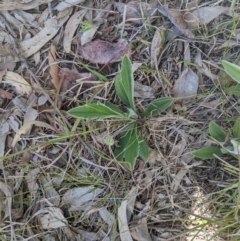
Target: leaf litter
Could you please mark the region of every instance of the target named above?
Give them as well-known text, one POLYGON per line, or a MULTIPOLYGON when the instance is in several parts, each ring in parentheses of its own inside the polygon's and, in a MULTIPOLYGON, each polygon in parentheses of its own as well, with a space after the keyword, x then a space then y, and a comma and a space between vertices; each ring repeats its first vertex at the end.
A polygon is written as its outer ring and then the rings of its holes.
MULTIPOLYGON (((54 241, 56 233, 65 240, 152 240, 173 239, 184 235, 186 224, 181 225, 181 220, 187 218, 189 212, 197 213, 196 207, 192 204, 199 189, 215 188, 221 185, 212 176, 212 162, 197 162, 190 153, 208 141, 204 133, 208 131, 207 120, 212 119, 223 119, 239 112, 233 107, 238 99, 234 94, 227 97, 229 101, 223 101, 219 89, 211 89, 218 85, 221 58, 230 58, 233 63, 239 54, 238 41, 239 25, 234 32, 226 23, 228 29, 224 30, 221 25, 239 17, 238 9, 233 10, 228 1, 214 2, 192 1, 185 5, 178 2, 167 1, 168 5, 153 4, 149 1, 133 1, 117 2, 70 0, 58 2, 50 0, 42 1, 27 0, 23 1, 0 1, 0 69, 5 71, 0 86, 0 139, 2 144, 0 149, 1 167, 1 224, 7 240, 14 240, 15 234, 24 239, 34 236, 36 240, 44 240, 45 236, 54 241), (119 70, 124 55, 128 55, 133 62, 134 90, 137 111, 143 111, 152 99, 163 97, 175 96, 175 105, 160 116, 152 116, 150 120, 143 118, 141 127, 149 146, 150 157, 147 163, 137 160, 136 169, 129 173, 122 168, 122 163, 116 163, 112 154, 118 142, 118 134, 125 130, 126 126, 113 124, 111 120, 92 122, 77 121, 66 114, 69 109, 90 101, 112 102, 122 110, 126 107, 119 105, 112 87, 119 70), (113 137, 113 145, 104 140, 109 137, 113 137), (226 47, 231 55, 222 55, 226 47), (21 223, 26 223, 25 233, 21 223), (174 37, 168 37, 173 30, 174 37), (42 230, 47 231, 47 237, 42 230), (196 209, 190 210, 191 205, 196 209)), ((217 175, 226 177, 225 182, 229 182, 228 173, 215 163, 217 175)), ((205 240, 213 233, 198 232, 199 240, 205 240)), ((185 240, 190 240, 196 233, 192 232, 185 240)), ((206 201, 199 206, 205 206, 206 201)))

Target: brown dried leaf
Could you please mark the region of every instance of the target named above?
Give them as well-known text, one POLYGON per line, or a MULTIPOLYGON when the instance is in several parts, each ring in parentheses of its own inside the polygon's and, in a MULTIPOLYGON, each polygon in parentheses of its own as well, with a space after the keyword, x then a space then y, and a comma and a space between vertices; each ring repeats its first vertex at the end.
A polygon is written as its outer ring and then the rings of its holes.
POLYGON ((178 11, 176 10, 170 9, 169 10, 167 5, 162 6, 158 7, 158 11, 163 15, 166 17, 176 26, 180 33, 184 35, 189 38, 195 38, 195 36, 191 29, 188 25, 186 21, 185 21, 183 16, 183 12, 178 11))
POLYGON ((1 89, 0 90, 0 96, 1 98, 12 99, 13 98, 13 94, 9 92, 5 91, 1 89))
POLYGON ((76 70, 75 69, 71 70, 67 68, 61 68, 58 75, 59 75, 59 77, 65 81, 68 81, 72 83, 80 82, 76 80, 83 80, 81 79, 88 80, 97 80, 97 77, 94 75, 90 73, 80 73, 76 70))
POLYGON ((139 1, 133 1, 126 4, 122 3, 115 3, 115 5, 118 11, 123 14, 126 7, 126 20, 127 20, 140 24, 142 23, 142 18, 150 16, 152 12, 156 7, 155 5, 142 2, 143 3, 139 3, 139 1), (141 15, 143 14, 144 16, 141 15))
POLYGON ((57 61, 55 52, 56 50, 55 51, 55 47, 52 43, 49 51, 48 58, 48 59, 50 67, 50 74, 52 78, 52 82, 56 89, 57 90, 59 90, 61 86, 61 82, 58 74, 59 68, 58 70, 58 65, 56 63, 57 61))
POLYGON ((184 70, 181 75, 176 81, 174 85, 173 90, 174 97, 181 98, 181 102, 183 99, 185 103, 190 100, 188 99, 184 99, 187 97, 195 96, 197 93, 198 88, 199 80, 198 76, 190 69, 188 68, 184 70))
POLYGON ((117 43, 112 44, 108 42, 100 40, 96 40, 85 44, 79 48, 78 52, 81 56, 83 58, 93 63, 104 64, 119 62, 121 61, 124 55, 126 55, 130 56, 131 54, 131 50, 129 45, 126 40, 121 40, 117 43))

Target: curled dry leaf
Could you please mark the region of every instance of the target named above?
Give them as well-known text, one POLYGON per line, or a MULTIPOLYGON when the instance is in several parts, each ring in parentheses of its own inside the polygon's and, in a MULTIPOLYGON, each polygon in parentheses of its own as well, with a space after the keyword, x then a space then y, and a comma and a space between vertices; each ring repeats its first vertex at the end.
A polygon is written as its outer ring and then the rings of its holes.
POLYGON ((68 21, 66 25, 64 33, 63 46, 66 53, 70 53, 71 49, 71 44, 73 37, 74 34, 77 28, 81 22, 83 18, 87 11, 87 10, 83 9, 85 10, 81 10, 72 15, 70 19, 68 21))
POLYGON ((4 79, 5 79, 7 83, 15 87, 18 94, 26 94, 28 97, 32 92, 32 88, 26 80, 18 74, 10 71, 7 71, 5 75, 4 74, 4 79))
POLYGON ((156 5, 143 2, 136 1, 132 1, 126 4, 122 3, 115 3, 115 5, 118 11, 123 14, 126 7, 126 20, 128 20, 134 22, 138 24, 141 24, 143 20, 142 19, 151 15, 152 11, 156 8, 156 5), (144 16, 141 15, 143 14, 144 16))
POLYGON ((181 75, 176 81, 174 85, 173 90, 174 97, 179 98, 181 98, 177 101, 186 103, 190 100, 185 98, 196 96, 198 88, 199 80, 198 76, 190 69, 188 68, 186 68, 182 73, 181 75))
POLYGON ((191 29, 188 25, 186 21, 184 20, 184 16, 183 12, 178 11, 176 10, 170 9, 169 10, 167 5, 165 5, 157 8, 159 12, 170 20, 179 31, 182 34, 189 38, 195 38, 195 36, 191 29))
POLYGON ((130 56, 131 54, 131 50, 129 45, 126 40, 121 40, 117 43, 112 44, 108 42, 100 40, 94 40, 96 41, 89 42, 85 44, 79 48, 78 52, 82 58, 96 64, 107 64, 111 63, 120 62, 122 59, 124 55, 126 55, 130 56))

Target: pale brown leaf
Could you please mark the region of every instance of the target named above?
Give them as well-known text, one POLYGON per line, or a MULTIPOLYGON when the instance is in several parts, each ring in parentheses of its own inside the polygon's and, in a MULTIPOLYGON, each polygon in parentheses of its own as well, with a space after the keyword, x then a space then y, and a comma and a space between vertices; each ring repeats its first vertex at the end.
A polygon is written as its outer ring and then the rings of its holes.
POLYGON ((112 44, 108 42, 100 40, 94 40, 96 41, 89 42, 85 44, 79 48, 78 52, 82 58, 87 60, 93 63, 104 64, 119 62, 121 61, 124 55, 126 55, 130 56, 131 54, 131 50, 129 45, 126 41, 122 40, 117 43, 112 44))
POLYGON ((50 67, 50 74, 52 78, 53 79, 51 79, 54 86, 55 86, 56 90, 59 90, 61 86, 61 82, 58 74, 59 69, 58 68, 58 64, 56 63, 57 61, 55 52, 56 50, 54 45, 52 44, 51 44, 48 56, 48 59, 50 67))

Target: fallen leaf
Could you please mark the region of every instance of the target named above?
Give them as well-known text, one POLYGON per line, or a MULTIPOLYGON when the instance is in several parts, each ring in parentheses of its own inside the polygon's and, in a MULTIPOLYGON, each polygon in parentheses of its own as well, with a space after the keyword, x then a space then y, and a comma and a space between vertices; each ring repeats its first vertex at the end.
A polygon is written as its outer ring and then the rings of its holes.
POLYGON ((65 10, 66 9, 75 6, 73 5, 77 5, 85 1, 86 0, 62 0, 54 9, 54 10, 61 11, 65 10))
MULTIPOLYGON (((38 51, 50 40, 56 35, 60 28, 65 22, 68 19, 69 15, 67 15, 61 19, 58 20, 54 18, 52 18, 46 21, 45 24, 44 28, 37 34, 33 37, 29 39, 23 41, 19 44, 20 46, 21 53, 24 58, 26 58, 32 55, 38 51)), ((69 9, 69 14, 71 13, 72 9, 69 9)))
POLYGON ((81 45, 83 45, 91 41, 92 41, 93 38, 97 30, 97 28, 98 27, 94 26, 92 28, 84 32, 81 37, 81 45))
POLYGON ((166 30, 165 29, 161 29, 157 28, 154 34, 151 44, 151 68, 154 69, 155 69, 156 66, 158 66, 158 62, 157 57, 158 57, 160 52, 164 45, 165 41, 165 34, 166 30))
POLYGON ((154 91, 152 87, 145 85, 142 84, 136 81, 134 83, 134 97, 136 97, 146 99, 151 99, 155 98, 154 91))
POLYGON ((104 222, 106 222, 111 228, 116 222, 116 220, 113 214, 109 212, 106 208, 103 208, 99 210, 99 213, 104 222))
POLYGON ((152 241, 152 240, 149 233, 147 223, 147 217, 146 217, 139 219, 137 222, 137 223, 136 227, 131 229, 131 234, 134 239, 138 241, 152 241))
POLYGON ((42 185, 46 196, 49 202, 53 204, 54 206, 58 206, 60 203, 60 197, 58 193, 53 186, 52 181, 50 180, 48 180, 42 177, 42 178, 39 179, 42 185))
POLYGON ((183 12, 178 11, 176 10, 170 9, 169 10, 167 5, 165 5, 157 8, 157 9, 160 13, 166 17, 176 26, 180 33, 184 35, 189 38, 195 38, 195 36, 191 29, 188 25, 186 21, 184 20, 184 16, 183 12))
POLYGON ((76 70, 75 69, 71 70, 67 68, 61 68, 59 72, 59 76, 62 80, 61 92, 66 92, 70 88, 72 87, 74 83, 79 83, 83 81, 82 85, 82 89, 91 87, 95 84, 88 81, 96 81, 97 79, 98 78, 94 75, 90 73, 80 73, 76 70))
POLYGON ((47 207, 49 208, 44 208, 40 210, 37 212, 38 218, 43 229, 56 229, 68 225, 68 223, 63 214, 61 209, 54 207, 47 207))
POLYGON ((188 98, 190 97, 194 97, 197 93, 198 88, 199 80, 198 76, 189 68, 186 68, 182 73, 180 77, 176 80, 174 85, 173 90, 174 97, 179 98, 181 98, 177 101, 186 103, 191 100, 188 98))
POLYGON ((118 224, 119 230, 121 241, 133 241, 133 240, 130 233, 128 225, 127 214, 127 206, 128 202, 127 200, 123 200, 119 208, 118 209, 118 224))
POLYGON ((30 195, 30 199, 34 201, 37 196, 38 191, 39 193, 39 188, 38 181, 35 179, 37 179, 37 175, 40 173, 40 169, 38 168, 33 168, 35 169, 31 169, 27 172, 29 173, 25 176, 25 178, 30 195))
POLYGON ((8 99, 12 99, 13 98, 13 94, 4 90, 0 89, 0 97, 6 99, 4 98, 8 99))
POLYGON ((126 20, 127 20, 140 24, 142 23, 144 18, 150 16, 152 12, 156 7, 156 5, 143 2, 136 1, 132 1, 126 4, 119 2, 120 3, 115 3, 115 5, 117 9, 120 13, 124 14, 125 9, 126 7, 126 20))
MULTIPOLYGON (((3 157, 4 156, 5 146, 6 138, 10 128, 9 127, 9 123, 3 120, 2 119, 3 123, 0 123, 0 144, 1 142, 0 149, 0 157, 3 157)), ((0 170, 2 170, 4 166, 3 167, 3 163, 4 162, 0 161, 0 170)))
POLYGON ((85 44, 79 48, 78 52, 82 58, 87 60, 93 63, 104 64, 119 62, 121 61, 124 55, 126 55, 130 56, 131 54, 131 50, 129 45, 126 40, 121 40, 117 43, 112 44, 108 42, 100 40, 94 40, 96 41, 89 42, 85 44))
POLYGON ((199 25, 203 24, 207 24, 209 23, 223 13, 224 13, 230 9, 228 7, 216 6, 213 6, 209 7, 204 7, 198 8, 190 13, 186 14, 185 13, 184 19, 189 23, 187 24, 193 28, 199 27, 199 25))
POLYGON ((31 130, 32 125, 35 125, 40 127, 44 127, 52 130, 55 131, 55 129, 50 125, 44 122, 38 121, 28 121, 30 122, 26 122, 18 131, 15 135, 13 140, 12 143, 12 147, 14 147, 16 143, 20 140, 21 140, 21 135, 27 133, 30 128, 31 130))
POLYGON ((69 204, 70 204, 69 212, 70 211, 76 211, 80 209, 82 205, 94 200, 101 192, 102 194, 103 189, 97 188, 96 188, 93 186, 89 186, 85 187, 81 187, 73 188, 69 190, 63 195, 62 200, 62 204, 60 205, 69 204))
POLYGON ((56 52, 55 46, 52 44, 51 43, 50 49, 48 55, 48 59, 50 67, 50 74, 52 78, 51 80, 57 91, 60 90, 61 84, 61 82, 58 74, 59 70, 58 66, 55 52, 56 52))
POLYGON ((26 80, 18 74, 10 71, 7 71, 4 77, 7 83, 13 85, 15 87, 18 94, 27 94, 28 97, 32 92, 32 88, 26 80))
POLYGON ((71 44, 73 37, 74 33, 75 33, 77 28, 82 21, 83 18, 87 11, 87 10, 83 9, 85 10, 81 10, 72 15, 71 17, 68 21, 66 25, 64 33, 63 46, 66 53, 70 53, 71 49, 71 44))
POLYGON ((12 202, 12 191, 10 187, 11 186, 9 186, 4 183, 0 181, 0 191, 4 193, 5 197, 4 199, 5 199, 1 204, 0 202, 0 206, 2 210, 5 214, 4 218, 9 217, 7 216, 11 215, 12 202))
POLYGON ((40 0, 42 1, 37 0, 33 0, 27 3, 22 3, 18 1, 7 1, 5 2, 1 1, 0 3, 0 7, 1 11, 4 10, 28 10, 36 7, 43 4, 52 2, 54 0, 40 0))
POLYGON ((59 72, 59 77, 63 79, 65 81, 69 81, 71 83, 81 82, 77 80, 91 80, 96 81, 97 79, 98 78, 94 75, 90 73, 80 73, 76 70, 75 69, 71 70, 67 68, 61 68, 59 72))

